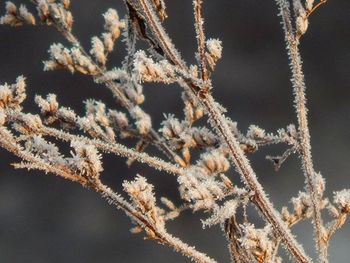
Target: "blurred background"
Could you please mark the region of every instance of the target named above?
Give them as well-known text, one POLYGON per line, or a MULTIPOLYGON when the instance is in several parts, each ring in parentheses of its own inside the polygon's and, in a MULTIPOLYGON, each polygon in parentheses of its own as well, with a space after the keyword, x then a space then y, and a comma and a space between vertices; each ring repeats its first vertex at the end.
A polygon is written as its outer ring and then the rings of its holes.
MULTIPOLYGON (((154 242, 142 240, 142 235, 134 235, 129 232, 130 220, 121 212, 110 206, 95 193, 59 178, 38 172, 16 171, 9 164, 19 160, 0 149, 0 261, 7 263, 44 263, 73 262, 77 263, 144 262, 189 262, 189 260, 154 242)), ((274 1, 243 0, 239 1, 218 0, 204 2, 204 14, 207 37, 220 38, 223 42, 223 58, 219 63, 213 76, 215 98, 227 108, 231 118, 238 122, 239 128, 245 131, 250 124, 256 124, 271 132, 296 121, 294 112, 290 74, 282 30, 274 1)), ((350 28, 350 2, 345 0, 329 1, 311 16, 309 30, 302 40, 301 50, 304 63, 315 169, 326 177, 328 197, 332 197, 332 191, 350 187, 349 161, 350 137, 350 28)), ((18 75, 27 76, 28 98, 25 103, 25 110, 33 112, 39 112, 32 100, 35 94, 57 93, 60 104, 73 107, 79 114, 83 112, 83 100, 90 98, 102 100, 110 106, 115 107, 107 89, 92 82, 91 78, 63 71, 43 72, 42 60, 48 59, 47 50, 52 42, 66 43, 59 33, 46 26, 12 28, 0 25, 0 83, 13 83, 18 75)), ((264 159, 267 154, 275 155, 282 153, 284 147, 269 147, 249 156, 261 182, 278 209, 285 204, 302 189, 304 181, 299 160, 294 156, 285 163, 279 172, 274 172, 271 164, 264 159)), ((168 224, 169 231, 221 262, 230 262, 225 240, 219 227, 202 230, 198 215, 187 213, 182 217, 168 224)), ((72 10, 75 20, 74 31, 85 47, 90 48, 90 37, 101 34, 103 26, 102 14, 110 7, 116 8, 122 17, 126 12, 121 0, 72 0, 72 10)), ((191 0, 167 0, 168 18, 165 22, 166 29, 187 62, 194 63, 195 42, 191 0)), ((124 159, 108 155, 104 157, 105 163, 104 181, 117 190, 121 191, 121 181, 131 179, 138 173, 148 177, 151 182, 156 183, 158 197, 165 194, 178 201, 175 178, 157 173, 153 170, 143 166, 134 165, 128 170, 124 159)), ((146 100, 144 107, 153 117, 154 128, 158 128, 164 113, 174 113, 177 117, 182 117, 181 88, 176 85, 145 85, 146 100)), ((329 250, 331 262, 349 262, 350 228, 348 223, 335 236, 329 250)), ((310 255, 315 256, 311 224, 307 222, 296 226, 293 230, 310 255)), ((125 55, 124 44, 118 42, 109 62, 109 67, 118 66, 125 55)), ((2 14, 6 3, 2 0, 0 5, 2 14)), ((30 7, 29 1, 15 1, 15 4, 26 3, 30 7)), ((234 180, 239 181, 238 177, 232 172, 234 180)))

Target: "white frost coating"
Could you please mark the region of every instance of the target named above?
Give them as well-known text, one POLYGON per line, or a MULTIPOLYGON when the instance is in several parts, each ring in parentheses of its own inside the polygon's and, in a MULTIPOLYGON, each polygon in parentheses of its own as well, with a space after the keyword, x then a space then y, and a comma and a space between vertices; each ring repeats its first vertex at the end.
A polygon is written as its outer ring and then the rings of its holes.
POLYGON ((222 49, 223 51, 222 45, 222 41, 218 39, 208 39, 206 42, 206 44, 209 54, 217 59, 220 59, 222 56, 222 49))

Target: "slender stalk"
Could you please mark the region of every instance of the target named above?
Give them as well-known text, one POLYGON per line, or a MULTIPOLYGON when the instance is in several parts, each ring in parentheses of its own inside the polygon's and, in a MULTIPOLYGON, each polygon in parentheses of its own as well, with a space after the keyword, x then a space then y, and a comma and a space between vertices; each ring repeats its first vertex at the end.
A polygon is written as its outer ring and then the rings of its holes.
POLYGON ((81 141, 87 144, 94 145, 96 148, 101 150, 101 151, 113 153, 120 156, 137 160, 138 162, 145 163, 150 166, 158 170, 167 172, 171 174, 179 175, 179 174, 183 173, 183 169, 177 166, 164 161, 158 158, 152 157, 145 153, 139 152, 135 150, 127 148, 122 145, 117 143, 109 144, 99 140, 95 139, 91 140, 84 137, 80 136, 73 135, 53 128, 44 127, 40 130, 42 134, 51 136, 69 142, 75 140, 81 141))
POLYGON ((202 15, 202 0, 193 0, 193 4, 195 17, 195 23, 196 33, 197 43, 198 51, 197 49, 198 55, 199 66, 201 73, 201 78, 205 81, 208 79, 206 62, 205 51, 205 41, 204 26, 204 21, 202 15))
MULTIPOLYGON (((227 145, 230 151, 230 155, 232 160, 235 165, 236 169, 248 187, 254 193, 253 201, 259 209, 267 221, 272 225, 277 236, 280 236, 286 247, 293 257, 299 262, 311 262, 311 260, 306 254, 302 247, 293 236, 290 231, 282 220, 280 215, 275 209, 265 194, 261 185, 258 181, 255 174, 244 153, 241 149, 237 140, 233 134, 228 124, 226 118, 219 109, 217 104, 209 92, 203 93, 200 87, 191 82, 187 82, 186 86, 199 100, 205 107, 209 114, 210 121, 212 126, 227 145)), ((184 63, 176 49, 162 27, 158 19, 152 10, 148 0, 137 0, 143 16, 147 24, 164 52, 170 61, 182 69, 188 72, 188 69, 184 63)))
POLYGON ((313 219, 314 231, 316 239, 317 247, 319 254, 319 261, 323 263, 328 262, 327 247, 324 236, 324 228, 321 215, 320 206, 320 197, 317 190, 316 174, 314 170, 311 152, 310 135, 308 124, 306 101, 305 91, 306 89, 305 81, 302 68, 302 62, 298 46, 299 42, 293 30, 289 8, 289 3, 284 0, 275 0, 280 10, 285 35, 292 74, 292 84, 293 86, 295 99, 294 100, 298 122, 300 153, 303 171, 306 179, 306 187, 311 199, 313 210, 313 219))

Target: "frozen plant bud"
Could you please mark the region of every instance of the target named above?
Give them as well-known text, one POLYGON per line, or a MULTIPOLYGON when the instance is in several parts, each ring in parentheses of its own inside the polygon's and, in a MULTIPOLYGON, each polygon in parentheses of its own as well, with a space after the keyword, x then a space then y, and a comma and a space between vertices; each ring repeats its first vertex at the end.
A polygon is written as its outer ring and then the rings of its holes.
POLYGON ((70 0, 61 0, 61 3, 65 9, 68 9, 70 5, 70 0))
POLYGON ((327 207, 329 214, 334 218, 339 218, 340 214, 338 209, 335 207, 331 205, 327 207))
POLYGON ((334 202, 338 207, 341 210, 346 213, 350 213, 350 190, 346 189, 345 189, 341 191, 334 192, 334 198, 333 196, 334 202))
POLYGON ((220 40, 216 39, 209 39, 206 41, 206 45, 208 52, 206 53, 207 61, 209 65, 212 70, 215 68, 217 61, 221 58, 222 54, 222 43, 220 40))
POLYGON ((93 56, 99 64, 104 65, 106 64, 107 58, 105 54, 105 48, 103 42, 96 36, 92 38, 91 43, 92 43, 92 47, 90 51, 90 54, 93 55, 93 56))
POLYGON ((4 85, 0 85, 0 108, 7 108, 9 106, 12 96, 10 87, 6 84, 4 85))
POLYGON ((43 126, 40 118, 38 115, 28 114, 23 114, 18 116, 17 121, 13 124, 13 128, 19 132, 23 134, 29 134, 34 133, 41 130, 42 126, 43 126))
POLYGON ((178 138, 185 128, 183 124, 176 118, 172 115, 168 115, 166 120, 165 120, 161 123, 162 127, 160 130, 164 136, 168 139, 174 138, 178 138))
POLYGON ((156 205, 156 199, 152 189, 154 189, 153 185, 147 182, 146 178, 138 175, 134 181, 124 181, 123 184, 124 191, 130 196, 130 198, 137 209, 151 221, 155 226, 159 227, 163 227, 164 223, 162 217, 158 215, 158 208, 156 205))
POLYGON ((114 46, 114 42, 111 34, 109 33, 103 33, 102 36, 104 46, 107 52, 109 52, 109 53, 113 51, 114 46))
POLYGON ((76 70, 83 74, 94 75, 98 74, 99 72, 95 65, 94 65, 90 59, 81 53, 80 49, 76 48, 72 48, 71 50, 71 54, 74 60, 74 66, 76 70))
POLYGON ((37 7, 38 15, 40 18, 42 22, 44 22, 48 21, 49 12, 49 8, 48 4, 46 0, 38 0, 37 3, 37 7))
POLYGON ((19 76, 18 78, 17 76, 16 83, 12 85, 11 84, 11 88, 13 93, 13 99, 12 103, 19 105, 25 100, 26 96, 26 88, 25 77, 21 76, 19 76))
POLYGON ((148 134, 150 130, 152 127, 151 119, 149 115, 144 112, 139 106, 135 106, 132 111, 132 113, 134 117, 136 120, 136 126, 140 134, 148 134))
POLYGON ((263 139, 265 136, 265 131, 259 127, 255 125, 250 125, 247 133, 247 137, 253 139, 263 139))
POLYGON ((148 57, 144 51, 140 50, 135 53, 133 65, 134 67, 133 71, 138 80, 138 81, 153 82, 163 82, 167 84, 177 81, 177 77, 173 66, 167 60, 163 60, 159 62, 155 62, 152 58, 148 57))
POLYGON ((299 195, 291 200, 294 208, 294 212, 297 217, 302 218, 307 218, 311 217, 313 212, 311 200, 309 195, 303 192, 300 192, 299 195))
POLYGON ((204 128, 191 128, 189 131, 195 144, 194 146, 201 147, 213 146, 218 142, 218 138, 209 130, 207 128, 203 127, 204 128))
POLYGON ((57 118, 64 123, 67 123, 69 125, 74 125, 76 123, 77 117, 75 113, 72 109, 64 107, 61 107, 57 112, 57 118))
POLYGON ((296 128, 294 124, 291 124, 287 126, 287 131, 289 135, 290 136, 294 138, 297 138, 297 132, 296 128))
POLYGON ((55 94, 48 94, 46 98, 47 99, 45 99, 40 96, 39 95, 35 96, 35 101, 37 105, 38 105, 40 109, 42 114, 46 115, 49 114, 53 114, 56 112, 57 112, 59 105, 57 101, 56 96, 55 94))
POLYGON ((197 78, 198 76, 198 66, 196 65, 190 65, 190 66, 189 70, 192 77, 197 78))
POLYGON ((287 222, 288 224, 291 220, 291 216, 287 208, 288 207, 282 207, 282 209, 281 213, 283 221, 287 222))
POLYGON ((198 163, 198 165, 204 168, 208 171, 209 174, 213 174, 226 172, 230 167, 230 163, 229 162, 222 151, 219 149, 215 150, 212 150, 212 151, 201 155, 201 159, 198 163))
POLYGON ((19 109, 21 104, 24 100, 26 98, 25 89, 26 85, 25 83, 25 79, 22 75, 16 78, 16 83, 11 85, 6 84, 2 85, 0 85, 0 108, 6 108, 19 109))
MULTIPOLYGON (((44 21, 49 25, 54 24, 58 24, 66 30, 71 31, 73 23, 73 17, 70 11, 69 11, 65 8, 64 4, 48 3, 48 12, 46 16, 43 16, 44 21)), ((40 10, 39 13, 41 13, 40 10)))
POLYGON ((317 194, 321 197, 322 197, 323 193, 325 190, 325 180, 321 174, 320 173, 316 173, 315 177, 316 189, 317 194))
POLYGON ((12 2, 11 1, 7 1, 6 4, 6 8, 5 6, 6 12, 7 12, 11 14, 16 14, 17 10, 17 9, 16 5, 12 2))
POLYGON ((216 39, 208 39, 206 42, 207 47, 209 54, 217 59, 220 59, 222 55, 222 42, 220 40, 216 39))
POLYGON ((251 253, 255 258, 258 262, 271 262, 273 255, 274 249, 274 243, 270 240, 269 236, 271 233, 271 227, 268 225, 262 229, 258 229, 252 224, 245 223, 247 224, 242 225, 243 231, 243 236, 241 239, 241 243, 244 248, 251 252, 251 253))
POLYGON ((91 145, 86 145, 85 143, 78 141, 71 141, 71 147, 75 150, 71 153, 73 157, 69 159, 70 166, 81 174, 91 178, 91 179, 98 180, 100 174, 103 170, 101 159, 101 155, 100 155, 95 147, 91 145))
POLYGON ((6 3, 6 12, 4 16, 0 17, 0 24, 3 24, 13 26, 20 26, 24 24, 35 25, 36 23, 34 16, 27 10, 26 6, 22 5, 21 4, 18 10, 15 4, 9 1, 7 2, 6 3))
POLYGON ((298 37, 299 37, 306 33, 306 32, 308 28, 308 20, 304 14, 300 15, 299 15, 296 20, 296 24, 297 32, 298 37))
POLYGON ((117 37, 118 39, 121 33, 121 29, 125 27, 124 22, 120 20, 117 12, 115 9, 109 8, 106 13, 103 14, 103 16, 105 20, 105 28, 111 35, 114 41, 117 37))
POLYGON ((34 16, 30 13, 24 5, 20 5, 19 12, 20 17, 24 19, 22 20, 26 21, 24 22, 31 25, 35 25, 36 23, 34 16))
POLYGON ((220 174, 220 177, 222 181, 227 188, 227 189, 231 189, 233 188, 233 184, 231 180, 226 176, 224 174, 220 174))
POLYGON ((301 0, 295 0, 293 1, 295 16, 296 14, 296 30, 297 38, 299 38, 304 34, 306 33, 308 26, 308 22, 307 13, 300 1, 301 0))
POLYGON ((48 61, 44 61, 44 70, 46 71, 64 68, 68 69, 69 71, 73 73, 74 71, 74 65, 72 57, 69 50, 66 48, 60 43, 55 43, 50 46, 50 47, 48 52, 51 60, 48 61))
POLYGON ((306 9, 309 11, 311 11, 313 7, 314 1, 315 0, 306 0, 305 5, 306 9))

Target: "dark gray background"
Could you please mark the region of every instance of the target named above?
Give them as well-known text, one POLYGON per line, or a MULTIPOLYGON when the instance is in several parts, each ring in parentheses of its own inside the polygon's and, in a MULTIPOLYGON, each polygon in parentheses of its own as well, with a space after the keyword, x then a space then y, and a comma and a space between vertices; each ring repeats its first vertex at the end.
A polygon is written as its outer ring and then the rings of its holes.
MULTIPOLYGON (((171 249, 160 246, 151 241, 143 241, 140 235, 129 234, 130 221, 119 211, 109 206, 98 195, 79 186, 53 176, 36 172, 14 171, 9 164, 17 160, 4 151, 0 151, 0 260, 7 263, 34 262, 98 263, 121 262, 190 262, 185 258, 174 253, 171 249)), ((227 108, 232 118, 238 121, 240 129, 246 130, 251 122, 263 127, 268 131, 274 131, 295 121, 288 63, 280 22, 274 1, 243 0, 227 1, 206 0, 204 7, 207 36, 223 39, 224 54, 213 77, 215 97, 227 108)), ((349 173, 350 123, 349 107, 350 81, 349 69, 350 63, 350 16, 350 2, 345 0, 330 1, 312 16, 308 34, 303 38, 301 47, 308 90, 307 91, 313 151, 315 166, 327 179, 327 194, 331 197, 332 191, 350 187, 349 173)), ((12 83, 20 73, 27 77, 29 97, 25 104, 27 111, 38 111, 33 104, 33 94, 46 94, 54 91, 63 105, 70 105, 78 112, 83 112, 82 100, 93 97, 103 100, 113 107, 113 101, 108 91, 104 87, 93 84, 90 78, 65 72, 42 72, 42 60, 46 59, 48 46, 54 42, 66 42, 55 30, 46 26, 14 28, 0 26, 0 83, 12 83)), ((303 187, 303 178, 297 158, 292 157, 277 174, 263 157, 267 154, 280 154, 281 148, 276 147, 267 149, 250 157, 262 183, 279 208, 303 187)), ((202 231, 198 216, 189 214, 168 225, 170 231, 221 262, 229 262, 225 241, 218 227, 202 231)), ((193 64, 195 47, 191 0, 167 0, 169 18, 165 23, 168 32, 187 61, 193 64)), ((72 0, 72 8, 75 19, 74 31, 87 48, 91 36, 100 34, 103 23, 101 15, 109 7, 117 8, 122 16, 125 12, 122 1, 72 0)), ((137 165, 128 170, 123 159, 106 155, 105 180, 115 189, 120 190, 121 180, 132 178, 138 172, 149 177, 151 182, 157 182, 159 195, 170 193, 170 197, 177 198, 174 178, 158 174, 152 170, 137 165)), ((154 116, 153 123, 157 129, 164 113, 174 112, 181 118, 181 89, 177 86, 145 85, 146 100, 144 107, 154 116)), ((348 262, 350 226, 346 225, 342 231, 336 234, 330 248, 330 262, 348 262)), ((313 255, 312 229, 309 222, 296 227, 294 231, 309 253, 313 255)), ((117 67, 124 55, 123 46, 119 41, 108 65, 117 67)), ((5 0, 0 2, 3 11, 5 0)), ((23 0, 15 3, 29 3, 23 0)))

